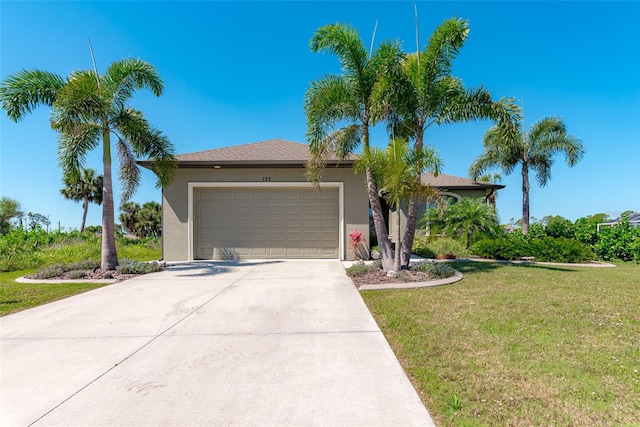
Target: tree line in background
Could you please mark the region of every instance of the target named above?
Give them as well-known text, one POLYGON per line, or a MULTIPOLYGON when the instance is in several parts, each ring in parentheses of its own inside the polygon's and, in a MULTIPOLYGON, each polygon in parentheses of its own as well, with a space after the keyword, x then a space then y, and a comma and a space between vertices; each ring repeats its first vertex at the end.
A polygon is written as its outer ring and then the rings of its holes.
MULTIPOLYGON (((116 225, 115 229, 118 234, 123 235, 128 234, 138 238, 158 238, 162 236, 161 204, 151 201, 140 205, 134 202, 128 202, 121 205, 119 218, 121 223, 116 225)), ((19 201, 8 197, 0 197, 0 235, 5 236, 15 230, 30 231, 39 230, 49 232, 50 221, 47 216, 37 213, 29 212, 25 215, 19 201)), ((83 217, 79 233, 85 232, 102 234, 102 226, 85 226, 86 212, 86 203, 83 203, 83 217)), ((70 187, 66 187, 63 192, 70 187)))
POLYGON ((549 216, 531 222, 528 234, 524 234, 521 228, 498 226, 495 211, 480 199, 466 198, 446 208, 444 215, 434 209, 427 211, 419 224, 433 236, 420 240, 413 248, 416 254, 433 258, 443 253, 438 249, 436 254, 429 243, 438 240, 437 236, 446 236, 459 242, 459 246, 453 246, 452 255, 459 256, 475 255, 489 259, 508 260, 534 259, 538 261, 567 262, 573 263, 596 260, 609 261, 634 261, 640 263, 640 227, 631 226, 628 218, 634 212, 626 211, 612 224, 598 228, 599 224, 611 222, 609 217, 603 213, 580 218, 573 222, 561 216, 549 216))

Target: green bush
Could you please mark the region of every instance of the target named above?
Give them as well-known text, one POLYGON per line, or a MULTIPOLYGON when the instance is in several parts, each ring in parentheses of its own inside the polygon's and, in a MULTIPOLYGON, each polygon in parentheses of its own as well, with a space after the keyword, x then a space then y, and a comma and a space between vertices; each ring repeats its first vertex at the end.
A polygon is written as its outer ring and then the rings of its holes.
POLYGON ((435 259, 437 254, 431 250, 428 246, 427 239, 415 237, 412 248, 412 253, 424 258, 435 259))
POLYGON ((470 253, 466 248, 464 244, 458 241, 448 237, 440 237, 431 242, 426 245, 431 251, 437 255, 442 254, 454 254, 458 258, 468 257, 470 253))
POLYGON ((69 263, 64 266, 65 271, 84 270, 95 270, 101 267, 101 263, 99 260, 83 260, 69 263))
POLYGON ((367 264, 363 262, 358 262, 347 268, 346 272, 348 276, 353 277, 361 276, 370 272, 377 270, 381 268, 381 263, 375 262, 377 263, 367 264))
POLYGON ((483 258, 502 260, 517 260, 524 256, 529 256, 530 251, 528 247, 528 242, 524 239, 519 239, 518 237, 500 236, 493 239, 485 239, 481 240, 474 245, 473 250, 474 254, 483 258))
POLYGON ((61 264, 53 264, 38 271, 33 275, 29 278, 38 279, 49 279, 61 276, 64 272, 64 266, 61 264))
POLYGON ((71 270, 67 272, 66 271, 66 276, 70 279, 82 279, 88 276, 86 270, 71 270))
POLYGON ((508 235, 499 237, 495 239, 484 239, 480 241, 474 246, 473 251, 475 255, 486 258, 502 260, 517 260, 523 257, 533 257, 538 261, 570 263, 577 263, 587 261, 594 259, 594 255, 588 246, 573 239, 561 238, 555 238, 547 236, 542 238, 530 238, 519 233, 513 233, 508 235))
POLYGON ((119 261, 119 265, 116 267, 116 271, 121 274, 145 274, 159 271, 163 268, 156 262, 140 262, 133 260, 127 259, 123 259, 119 261))
POLYGON ((594 260, 594 254, 588 246, 575 240, 561 237, 557 238, 550 237, 546 237, 542 239, 533 239, 530 244, 531 256, 535 257, 537 261, 557 262, 566 263, 577 263, 594 260))
POLYGON ((640 228, 635 228, 631 227, 627 219, 623 219, 617 224, 611 227, 602 227, 598 235, 598 239, 592 248, 599 258, 606 261, 615 260, 640 262, 640 232, 640 228))
POLYGON ((421 271, 427 273, 430 279, 441 279, 451 277, 455 275, 455 270, 450 266, 446 263, 442 262, 435 262, 424 260, 413 265, 411 268, 417 271, 421 271))

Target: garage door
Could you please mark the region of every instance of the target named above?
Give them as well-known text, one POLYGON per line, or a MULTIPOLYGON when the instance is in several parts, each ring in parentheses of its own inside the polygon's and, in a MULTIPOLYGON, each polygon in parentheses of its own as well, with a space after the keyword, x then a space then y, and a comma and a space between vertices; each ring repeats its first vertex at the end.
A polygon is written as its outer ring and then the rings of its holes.
POLYGON ((196 189, 194 200, 196 205, 194 211, 195 259, 270 258, 339 258, 339 235, 338 189, 325 189, 269 188, 247 188, 211 189, 196 189))

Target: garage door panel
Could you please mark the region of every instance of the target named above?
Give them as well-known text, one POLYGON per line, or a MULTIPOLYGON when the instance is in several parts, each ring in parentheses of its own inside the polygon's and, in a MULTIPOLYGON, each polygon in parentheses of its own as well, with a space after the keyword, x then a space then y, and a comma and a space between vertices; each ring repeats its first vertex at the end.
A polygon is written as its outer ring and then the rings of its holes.
POLYGON ((339 237, 338 228, 338 189, 318 191, 314 189, 218 189, 197 189, 196 194, 196 206, 194 210, 197 214, 194 252, 197 257, 209 259, 222 257, 237 256, 245 258, 263 258, 292 257, 296 258, 315 257, 338 258, 339 237))

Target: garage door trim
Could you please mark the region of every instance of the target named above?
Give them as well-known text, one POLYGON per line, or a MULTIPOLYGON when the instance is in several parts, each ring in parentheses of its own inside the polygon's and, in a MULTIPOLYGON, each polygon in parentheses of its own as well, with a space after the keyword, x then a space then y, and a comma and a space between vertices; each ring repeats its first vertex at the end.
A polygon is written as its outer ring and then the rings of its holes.
MULTIPOLYGON (((314 188, 313 184, 302 182, 203 182, 188 182, 188 260, 194 260, 194 207, 195 193, 196 189, 217 188, 239 188, 246 189, 255 188, 259 189, 296 188, 314 188)), ((345 257, 344 212, 344 183, 340 182, 322 182, 321 188, 338 188, 338 215, 339 256, 341 260, 347 259, 345 257)))

